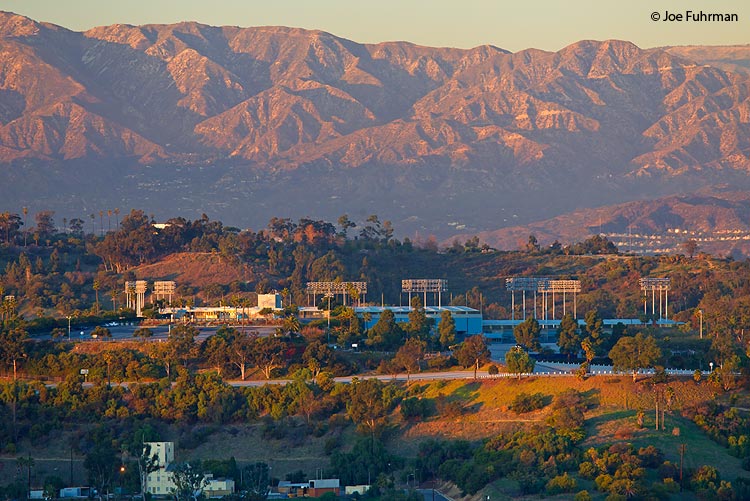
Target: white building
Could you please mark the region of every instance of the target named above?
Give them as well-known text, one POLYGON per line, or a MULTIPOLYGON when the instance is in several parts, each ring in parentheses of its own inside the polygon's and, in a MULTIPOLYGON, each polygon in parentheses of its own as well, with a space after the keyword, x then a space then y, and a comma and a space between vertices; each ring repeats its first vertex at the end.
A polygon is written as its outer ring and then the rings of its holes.
POLYGON ((175 486, 171 477, 171 473, 168 474, 167 469, 170 464, 174 463, 174 442, 146 442, 143 447, 150 447, 148 455, 152 456, 156 454, 158 467, 156 471, 149 473, 146 483, 146 491, 154 495, 168 495, 175 486))
POLYGON ((281 294, 277 293, 271 293, 267 294, 258 294, 258 308, 260 309, 269 308, 275 310, 283 309, 282 298, 281 294))
MULTIPOLYGON (((149 473, 146 483, 146 492, 150 493, 154 496, 169 496, 175 487, 172 476, 173 470, 176 465, 174 457, 174 442, 148 442, 143 445, 150 447, 149 455, 156 455, 158 467, 156 471, 149 473)), ((214 479, 211 474, 207 474, 206 478, 208 482, 207 486, 203 488, 203 493, 208 497, 221 497, 233 493, 235 489, 235 484, 233 479, 228 479, 222 478, 214 479)))

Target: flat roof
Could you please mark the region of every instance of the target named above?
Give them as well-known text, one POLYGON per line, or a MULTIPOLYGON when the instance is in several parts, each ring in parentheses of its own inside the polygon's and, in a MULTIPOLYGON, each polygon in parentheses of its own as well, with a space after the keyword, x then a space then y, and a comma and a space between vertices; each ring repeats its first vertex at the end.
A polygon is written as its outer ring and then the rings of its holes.
MULTIPOLYGON (((395 314, 408 314, 412 310, 410 306, 366 306, 362 307, 354 307, 355 313, 381 313, 386 310, 390 310, 395 314)), ((450 311, 451 313, 470 314, 480 314, 479 310, 464 306, 428 306, 423 308, 426 313, 440 313, 443 311, 450 311)))
MULTIPOLYGON (((644 322, 636 318, 626 319, 602 319, 603 325, 612 326, 622 323, 624 325, 652 325, 651 321, 644 322)), ((523 322, 523 319, 519 319, 511 320, 507 319, 501 320, 487 320, 483 320, 483 325, 490 326, 514 326, 523 322)), ((549 319, 545 320, 537 318, 537 322, 543 326, 553 326, 557 327, 561 324, 561 319, 549 319)), ((656 321, 656 325, 678 325, 684 323, 668 319, 660 319, 656 321)), ((579 325, 585 325, 585 319, 578 319, 577 321, 579 325)))
MULTIPOLYGON (((356 314, 366 313, 381 314, 384 310, 389 310, 396 314, 407 314, 411 311, 411 307, 407 306, 355 306, 353 308, 356 314)), ((449 311, 458 314, 480 314, 480 311, 466 306, 427 306, 424 309, 427 314, 438 314, 444 311, 449 311)), ((316 307, 300 307, 298 310, 308 312, 320 312, 324 314, 325 310, 321 310, 316 307)))

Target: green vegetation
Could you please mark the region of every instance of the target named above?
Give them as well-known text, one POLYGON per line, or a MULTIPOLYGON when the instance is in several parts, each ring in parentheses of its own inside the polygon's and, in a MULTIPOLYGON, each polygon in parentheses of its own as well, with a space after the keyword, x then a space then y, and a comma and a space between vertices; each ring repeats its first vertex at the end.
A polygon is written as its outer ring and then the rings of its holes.
MULTIPOLYGON (((265 229, 240 231, 204 217, 194 222, 175 217, 161 230, 141 211, 132 211, 106 235, 85 234, 83 220, 66 221, 64 231, 56 232, 52 212, 39 213, 34 230, 24 228, 25 219, 9 213, 0 216, 0 361, 7 376, 0 384, 0 450, 32 470, 27 452, 66 433, 75 435, 75 453, 85 465, 91 484, 104 489, 119 481, 137 493, 149 462, 141 447, 142 441, 177 436, 182 449, 195 449, 224 427, 252 426, 266 440, 298 445, 308 439, 319 440, 327 475, 362 484, 369 479, 383 498, 407 498, 402 485, 435 479, 452 482, 463 492, 544 495, 581 499, 624 496, 665 499, 682 489, 704 498, 741 498, 750 488, 745 472, 750 466, 749 402, 744 392, 749 347, 744 331, 750 328, 750 263, 707 257, 620 257, 608 241, 598 237, 579 244, 541 249, 534 238, 518 252, 497 252, 472 240, 439 253, 433 242, 398 241, 390 223, 371 216, 359 226, 343 215, 338 225, 310 220, 273 219, 265 229), (348 385, 335 383, 332 377, 372 371, 414 374, 429 368, 472 367, 475 379, 490 355, 484 337, 457 338, 454 319, 446 312, 437 328, 428 321, 420 297, 414 297, 408 323, 399 325, 388 310, 371 329, 365 329, 349 304, 331 301, 330 333, 324 323, 301 324, 293 312, 306 301, 306 281, 360 279, 368 282, 368 295, 398 305, 398 280, 407 276, 445 276, 454 289, 453 304, 480 308, 488 318, 510 318, 510 300, 498 276, 568 276, 584 282, 577 306, 586 323, 580 328, 568 312, 557 334, 563 357, 583 363, 579 377, 396 384, 361 378, 348 385), (191 324, 174 327, 165 342, 151 342, 153 332, 143 325, 134 332, 135 340, 113 341, 103 322, 135 315, 123 306, 122 283, 175 252, 219 257, 226 266, 253 267, 253 281, 180 285, 173 305, 253 304, 254 294, 279 289, 287 306, 274 336, 261 337, 251 328, 224 326, 203 343, 196 342, 198 332, 191 324), (685 323, 679 329, 604 327, 603 318, 644 316, 641 292, 634 285, 641 276, 671 276, 670 316, 685 323), (624 371, 655 367, 657 375, 639 380, 587 376, 589 363, 607 358, 624 371), (677 474, 675 455, 682 443, 707 459, 677 474), (685 381, 670 380, 660 368, 708 368, 711 361, 716 370, 685 381), (98 343, 67 343, 68 324, 92 327, 98 343), (228 380, 269 380, 280 377, 290 380, 287 385, 231 386, 228 380), (343 352, 326 343, 329 337, 343 346, 360 345, 358 352, 343 352)), ((184 465, 185 475, 209 471, 247 478, 244 488, 260 498, 271 472, 259 456, 240 466, 230 458, 207 458, 184 465)), ((509 350, 505 369, 518 374, 532 372, 535 362, 521 346, 509 350)), ((532 351, 540 351, 539 326, 530 318, 515 331, 517 342, 532 351)), ((19 498, 26 494, 17 478, 5 485, 0 497, 19 498)), ((162 299, 143 310, 156 319, 162 299)))

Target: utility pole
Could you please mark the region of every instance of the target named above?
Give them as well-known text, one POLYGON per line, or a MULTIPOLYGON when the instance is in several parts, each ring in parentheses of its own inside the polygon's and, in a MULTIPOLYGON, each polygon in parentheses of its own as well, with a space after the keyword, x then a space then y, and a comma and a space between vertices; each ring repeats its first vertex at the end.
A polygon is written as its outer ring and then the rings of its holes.
POLYGON ((683 480, 683 464, 686 445, 684 442, 680 447, 680 483, 682 486, 683 480))

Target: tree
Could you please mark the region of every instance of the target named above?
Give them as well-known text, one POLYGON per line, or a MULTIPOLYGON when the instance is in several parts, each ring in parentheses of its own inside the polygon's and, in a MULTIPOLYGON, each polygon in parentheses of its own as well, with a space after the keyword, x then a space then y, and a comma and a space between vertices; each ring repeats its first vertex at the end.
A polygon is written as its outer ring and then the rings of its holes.
POLYGON ((308 369, 311 371, 313 379, 317 379, 323 368, 331 365, 335 360, 335 354, 328 345, 323 343, 319 340, 313 340, 307 347, 302 355, 302 359, 308 369))
POLYGON ((450 311, 444 309, 441 313, 441 318, 438 327, 439 341, 441 348, 447 348, 452 345, 455 341, 456 332, 455 327, 455 321, 450 311))
POLYGON ((153 333, 151 330, 145 327, 138 327, 133 333, 133 337, 142 339, 144 341, 149 338, 152 337, 153 333))
POLYGON ((384 397, 384 384, 380 381, 376 379, 367 379, 363 381, 356 380, 352 382, 348 389, 349 398, 346 405, 347 414, 353 422, 369 430, 373 436, 390 409, 390 403, 384 397))
POLYGON ((55 232, 54 211, 42 211, 36 214, 35 218, 36 222, 36 232, 39 236, 40 239, 45 240, 49 239, 55 232))
POLYGON ((344 214, 338 218, 338 224, 341 228, 341 234, 345 240, 346 239, 348 230, 356 227, 356 224, 350 220, 348 214, 344 214))
POLYGON ((467 368, 474 365, 474 379, 477 379, 477 372, 480 365, 490 360, 490 352, 487 346, 484 336, 480 335, 474 335, 465 340, 454 353, 459 363, 463 366, 467 368))
POLYGON ((539 251, 540 249, 540 245, 535 235, 531 234, 530 236, 529 234, 528 240, 525 246, 525 250, 529 253, 534 253, 539 251))
POLYGON ((58 327, 51 330, 51 336, 54 340, 58 340, 62 339, 67 336, 67 331, 63 328, 58 327))
POLYGON ((243 488, 247 491, 247 495, 243 498, 247 501, 264 501, 267 499, 271 482, 270 475, 270 470, 268 464, 264 462, 256 462, 245 467, 242 476, 244 484, 243 488))
POLYGON ((523 373, 529 374, 533 372, 535 366, 535 362, 523 348, 519 346, 514 346, 506 353, 505 358, 506 367, 510 373, 517 374, 519 379, 523 373))
POLYGON ((633 371, 633 380, 635 383, 637 376, 638 369, 653 367, 654 363, 661 357, 661 351, 658 347, 654 338, 650 336, 646 337, 641 333, 637 333, 635 337, 627 336, 621 337, 610 351, 608 356, 612 359, 614 370, 622 370, 633 371))
POLYGON ((587 336, 592 348, 596 351, 599 349, 603 342, 603 321, 596 310, 589 310, 584 317, 585 321, 585 328, 587 336))
POLYGON ((203 472, 200 461, 181 463, 176 465, 172 474, 172 480, 175 485, 171 493, 175 496, 176 501, 196 501, 200 496, 202 489, 209 484, 203 472))
POLYGON ((531 351, 541 351, 540 336, 541 329, 540 325, 536 319, 529 317, 514 328, 514 335, 517 343, 531 351))
POLYGON ((425 341, 415 337, 407 339, 405 343, 397 352, 393 360, 396 366, 405 369, 407 373, 407 381, 412 372, 419 371, 420 367, 419 363, 425 355, 426 345, 426 341, 425 341))
POLYGON ((411 309, 408 315, 408 322, 405 327, 406 333, 411 337, 415 337, 421 339, 427 339, 430 332, 430 325, 431 323, 426 314, 419 296, 414 296, 411 301, 411 309))
POLYGON ((236 331, 234 336, 231 338, 231 342, 229 348, 229 361, 240 370, 241 379, 244 381, 246 376, 246 368, 251 363, 253 354, 252 351, 254 338, 242 331, 236 331))
POLYGON ((395 316, 392 310, 386 309, 382 313, 373 327, 367 333, 368 338, 365 342, 367 345, 383 349, 388 349, 397 345, 400 341, 402 337, 402 330, 395 320, 395 316))
POLYGON ((27 495, 27 499, 31 499, 31 470, 35 465, 35 459, 29 456, 27 457, 19 456, 16 461, 19 471, 25 469, 27 477, 27 489, 26 493, 27 495))
POLYGON ((229 342, 225 333, 221 332, 223 328, 214 335, 209 337, 202 345, 202 350, 206 359, 216 370, 218 375, 221 377, 223 368, 228 359, 229 351, 229 342))
POLYGON ((97 326, 93 329, 91 334, 92 338, 107 339, 112 338, 111 332, 108 328, 101 326, 97 326))
POLYGON ((13 376, 14 382, 17 378, 17 365, 19 361, 27 356, 26 345, 26 341, 28 334, 22 327, 14 327, 8 322, 8 328, 0 324, 0 356, 6 365, 11 365, 13 369, 13 376))
POLYGON ((82 237, 84 232, 84 226, 85 222, 79 218, 73 218, 68 222, 70 233, 76 237, 82 237))
POLYGON ((681 245, 687 254, 691 260, 699 247, 697 241, 694 239, 689 239, 684 241, 681 245))
POLYGON ((291 314, 286 316, 283 320, 282 325, 282 329, 289 335, 300 332, 301 325, 296 315, 291 314))
POLYGON ((94 280, 93 283, 93 290, 95 291, 96 303, 96 311, 95 309, 97 316, 99 313, 99 297, 98 292, 100 289, 100 284, 99 280, 94 280))
POLYGON ((92 449, 86 453, 84 461, 84 467, 89 471, 89 480, 97 489, 101 500, 104 496, 106 491, 110 487, 115 474, 118 461, 115 449, 112 446, 112 438, 105 433, 97 433, 92 449))
POLYGON ((350 342, 359 338, 361 334, 361 329, 359 319, 354 309, 349 307, 343 307, 342 312, 336 317, 340 320, 348 321, 346 326, 342 325, 337 329, 338 331, 337 341, 344 346, 348 346, 350 342))
POLYGON ((557 333, 557 342, 560 352, 568 355, 568 359, 570 359, 572 355, 576 355, 581 350, 581 336, 578 329, 578 324, 577 322, 570 313, 566 313, 561 320, 560 326, 557 333))
POLYGON ((256 366, 260 368, 266 379, 270 379, 274 369, 285 367, 286 363, 284 359, 284 353, 286 349, 286 344, 282 342, 279 338, 273 337, 258 337, 253 344, 253 361, 256 366))
POLYGON ((194 326, 180 325, 171 330, 168 337, 167 344, 169 348, 171 357, 176 360, 182 360, 183 366, 187 367, 189 361, 195 354, 195 337, 200 333, 194 326))
POLYGON ((15 214, 5 211, 7 212, 0 213, 0 233, 4 238, 4 243, 10 244, 20 228, 23 224, 21 217, 17 214, 15 214))

